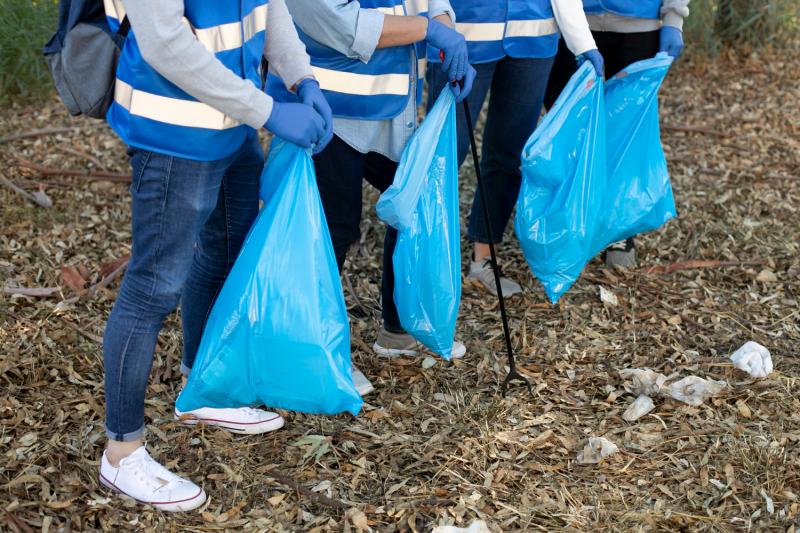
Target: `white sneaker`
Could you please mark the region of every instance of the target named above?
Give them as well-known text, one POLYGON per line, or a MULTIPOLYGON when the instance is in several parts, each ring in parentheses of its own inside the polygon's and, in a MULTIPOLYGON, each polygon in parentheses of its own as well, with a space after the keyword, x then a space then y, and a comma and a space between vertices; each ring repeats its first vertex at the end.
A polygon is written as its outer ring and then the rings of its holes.
POLYGON ((128 496, 143 504, 150 505, 159 510, 171 512, 190 511, 202 505, 207 497, 203 489, 193 483, 174 474, 157 462, 149 455, 144 446, 141 446, 130 455, 120 461, 119 467, 113 467, 103 452, 99 478, 101 483, 112 490, 128 496))
MULTIPOLYGON (((495 281, 494 274, 490 258, 486 258, 476 261, 471 261, 468 279, 478 280, 490 293, 496 296, 498 294, 495 281)), ((522 293, 522 288, 518 283, 503 275, 501 267, 498 266, 500 277, 500 283, 504 298, 509 297, 513 295, 522 293)))
POLYGON ((365 396, 371 393, 375 390, 373 385, 364 374, 353 365, 351 368, 352 372, 352 377, 353 383, 356 389, 360 396, 365 396))
POLYGON ((211 408, 205 407, 183 413, 176 408, 174 414, 176 421, 186 425, 193 425, 202 424, 216 426, 238 434, 260 434, 280 429, 284 424, 284 419, 276 413, 248 407, 236 408, 211 408))
MULTIPOLYGON (((373 349, 378 356, 388 358, 393 358, 401 356, 417 356, 423 347, 413 336, 407 333, 392 333, 381 327, 378 337, 373 346, 373 349)), ((464 344, 458 341, 454 341, 451 351, 451 359, 457 359, 461 358, 465 355, 466 349, 464 344)))

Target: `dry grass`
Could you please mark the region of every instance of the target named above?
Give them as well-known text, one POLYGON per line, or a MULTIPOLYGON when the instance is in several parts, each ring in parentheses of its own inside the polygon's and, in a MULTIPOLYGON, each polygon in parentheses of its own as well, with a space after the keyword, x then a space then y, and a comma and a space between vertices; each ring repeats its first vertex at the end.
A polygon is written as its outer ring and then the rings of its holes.
MULTIPOLYGON (((666 128, 664 135, 680 216, 663 230, 641 239, 641 264, 650 265, 697 259, 764 260, 767 265, 688 270, 665 274, 607 272, 596 261, 558 307, 549 307, 512 239, 504 246, 505 270, 525 282, 526 295, 509 303, 520 366, 535 381, 533 398, 516 388, 505 400, 496 391, 505 369, 497 305, 473 286, 465 286, 459 334, 470 350, 464 361, 423 369, 419 360, 378 361, 368 349, 377 329, 381 227, 371 207, 348 271, 367 312, 353 310, 354 360, 378 386, 361 416, 320 417, 287 413, 287 428, 263 438, 238 438, 217 430, 179 428, 171 419, 181 343, 177 317, 170 318, 160 340, 148 401, 149 446, 154 455, 205 486, 212 498, 202 512, 173 517, 114 498, 96 482, 98 459, 104 438, 100 337, 117 285, 57 310, 57 302, 74 294, 58 277, 63 266, 85 266, 94 282, 100 266, 129 252, 129 211, 125 185, 38 176, 3 159, 0 173, 32 191, 41 180, 56 208, 37 208, 5 189, 0 190, 0 273, 5 285, 63 288, 53 299, 0 296, 0 506, 0 530, 84 531, 106 529, 186 530, 353 531, 366 523, 375 531, 427 531, 437 523, 465 524, 484 517, 494 531, 575 530, 791 530, 800 526, 800 361, 797 356, 800 331, 800 54, 765 58, 723 58, 715 65, 696 59, 681 62, 667 80, 663 102, 665 124, 711 129, 703 134, 666 128), (668 374, 694 374, 728 381, 728 392, 698 408, 660 400, 654 413, 631 425, 619 417, 632 398, 623 391, 617 369, 648 366, 668 374), (766 380, 752 381, 731 366, 726 355, 751 338, 771 348, 777 371, 766 380), (599 465, 578 465, 575 456, 588 436, 606 436, 622 451, 599 465), (303 487, 343 502, 348 511, 322 504, 268 476, 273 468, 303 487), (304 435, 326 435, 316 454, 296 442, 304 435), (619 306, 603 305, 598 296, 599 283, 618 294, 619 306), (775 273, 778 282, 762 283, 754 279, 763 267, 775 273)), ((0 147, 53 167, 84 168, 93 164, 59 147, 86 152, 110 170, 126 171, 123 147, 105 128, 78 121, 82 132, 15 141, 0 147)), ((4 110, 0 116, 0 134, 71 123, 55 102, 42 108, 4 110)), ((473 181, 471 168, 464 166, 462 203, 466 212, 473 181)))

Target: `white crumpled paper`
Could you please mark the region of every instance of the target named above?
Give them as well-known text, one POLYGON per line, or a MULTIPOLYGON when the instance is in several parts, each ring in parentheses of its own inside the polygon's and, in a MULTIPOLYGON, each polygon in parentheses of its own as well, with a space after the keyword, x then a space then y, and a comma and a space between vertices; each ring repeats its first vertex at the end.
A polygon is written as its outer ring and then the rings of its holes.
POLYGON ((433 527, 432 533, 490 533, 487 524, 482 520, 474 520, 467 529, 465 528, 449 525, 433 527))
POLYGON ((585 447, 577 454, 577 459, 580 463, 587 464, 594 464, 598 463, 603 459, 617 453, 619 450, 616 444, 603 437, 590 437, 585 447))
POLYGON ((695 376, 689 376, 670 384, 663 393, 675 399, 695 407, 702 405, 705 400, 722 392, 728 385, 723 381, 708 380, 695 376))
POLYGON ((618 372, 622 378, 631 382, 625 384, 626 390, 638 396, 642 395, 653 396, 659 393, 667 379, 667 377, 650 369, 623 369, 618 372))
POLYGON ((631 422, 635 421, 653 410, 655 407, 653 400, 648 396, 644 395, 639 395, 623 414, 622 417, 625 421, 631 422))
POLYGON ((753 378, 761 378, 765 377, 771 373, 773 369, 773 365, 770 353, 767 348, 756 342, 752 341, 748 341, 731 355, 730 358, 736 368, 748 373, 753 378))

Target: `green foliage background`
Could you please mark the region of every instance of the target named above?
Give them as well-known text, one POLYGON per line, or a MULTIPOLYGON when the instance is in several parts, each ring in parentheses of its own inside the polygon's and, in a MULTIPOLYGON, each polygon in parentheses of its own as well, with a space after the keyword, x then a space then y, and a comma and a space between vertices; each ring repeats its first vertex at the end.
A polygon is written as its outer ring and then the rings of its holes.
POLYGON ((50 91, 51 83, 41 48, 55 30, 57 18, 57 0, 0 0, 0 104, 5 104, 20 97, 35 97, 50 91))
MULTIPOLYGON (((685 30, 688 52, 716 53, 726 45, 749 49, 767 46, 798 45, 796 40, 800 26, 800 0, 691 0, 691 14, 685 25, 685 30)), ((57 0, 0 0, 0 106, 19 99, 31 99, 50 93, 52 86, 41 50, 44 44, 55 29, 57 17, 57 0)))

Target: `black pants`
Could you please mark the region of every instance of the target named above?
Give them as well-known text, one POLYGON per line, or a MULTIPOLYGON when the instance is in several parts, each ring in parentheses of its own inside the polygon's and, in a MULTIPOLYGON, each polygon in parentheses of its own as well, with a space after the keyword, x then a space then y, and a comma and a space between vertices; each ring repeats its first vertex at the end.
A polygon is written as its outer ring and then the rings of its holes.
MULTIPOLYGON (((658 53, 660 44, 660 31, 655 31, 632 33, 602 32, 592 32, 593 36, 605 63, 605 78, 610 78, 632 63, 653 57, 658 53)), ((577 68, 575 58, 568 48, 562 38, 559 42, 558 51, 550 77, 545 97, 545 106, 548 110, 553 104, 577 68)))
MULTIPOLYGON (((382 155, 372 152, 365 154, 357 151, 335 135, 328 146, 314 157, 316 177, 329 230, 331 236, 339 270, 343 267, 348 249, 360 236, 360 224, 362 213, 362 180, 366 179, 370 184, 382 193, 392 184, 398 164, 382 155)), ((397 239, 397 230, 387 225, 384 243, 382 286, 382 315, 385 329, 397 333, 403 332, 393 298, 394 284, 394 276, 392 259, 397 239)))

